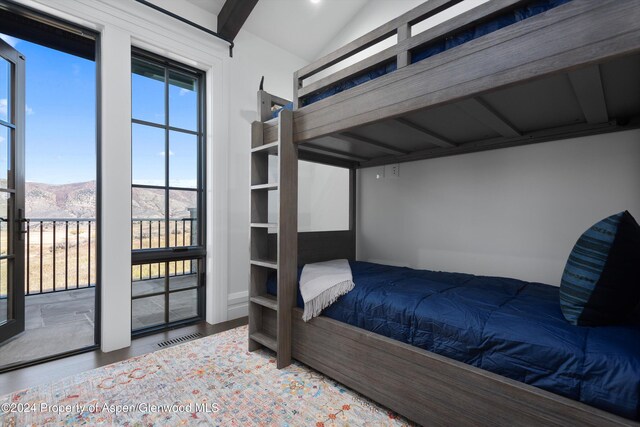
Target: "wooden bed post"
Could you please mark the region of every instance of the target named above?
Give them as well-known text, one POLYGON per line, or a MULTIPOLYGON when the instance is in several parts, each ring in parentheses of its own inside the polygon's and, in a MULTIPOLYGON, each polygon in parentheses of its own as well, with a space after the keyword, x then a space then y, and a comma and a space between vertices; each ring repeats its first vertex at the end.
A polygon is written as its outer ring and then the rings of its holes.
MULTIPOLYGON (((400 43, 410 38, 411 36, 411 25, 408 23, 403 23, 397 30, 397 43, 400 43)), ((397 54, 397 69, 403 68, 410 64, 411 59, 410 56, 410 52, 407 50, 403 50, 397 54)))
POLYGON ((278 259, 278 281, 277 285, 278 301, 277 324, 277 368, 287 367, 291 362, 292 336, 292 310, 295 306, 297 293, 297 282, 298 228, 297 224, 298 214, 298 159, 297 146, 293 142, 293 112, 288 110, 282 110, 279 116, 278 128, 280 145, 279 162, 279 201, 277 259, 278 259))
POLYGON ((298 76, 298 71, 295 71, 293 77, 293 83, 294 81, 293 90, 293 97, 292 101, 293 105, 293 110, 297 110, 299 107, 299 103, 298 92, 301 87, 301 82, 298 76))
POLYGON ((257 120, 261 122, 265 122, 272 118, 272 113, 271 109, 272 105, 271 95, 267 92, 263 90, 259 90, 257 98, 257 120))

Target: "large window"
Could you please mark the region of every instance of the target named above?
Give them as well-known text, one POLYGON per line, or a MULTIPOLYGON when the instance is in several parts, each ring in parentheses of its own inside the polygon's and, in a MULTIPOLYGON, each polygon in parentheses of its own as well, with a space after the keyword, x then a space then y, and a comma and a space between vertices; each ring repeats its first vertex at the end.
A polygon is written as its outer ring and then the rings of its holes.
POLYGON ((204 206, 204 135, 202 94, 204 81, 202 73, 179 64, 135 50, 132 62, 132 284, 132 328, 134 332, 168 325, 180 321, 191 320, 203 317, 203 312, 204 236, 203 230, 204 206))

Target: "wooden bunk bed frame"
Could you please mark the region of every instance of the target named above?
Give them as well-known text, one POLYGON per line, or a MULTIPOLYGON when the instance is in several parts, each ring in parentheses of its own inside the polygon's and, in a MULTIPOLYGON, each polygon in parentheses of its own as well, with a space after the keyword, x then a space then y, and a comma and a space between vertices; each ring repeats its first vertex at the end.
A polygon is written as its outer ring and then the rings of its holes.
POLYGON ((258 119, 252 126, 252 219, 249 350, 267 347, 276 352, 278 367, 286 367, 294 358, 417 423, 428 425, 636 425, 640 424, 575 401, 323 316, 304 323, 296 303, 298 265, 338 258, 355 259, 356 169, 361 168, 637 128, 640 124, 640 9, 636 0, 575 0, 411 65, 411 54, 416 48, 526 2, 515 0, 493 0, 411 37, 411 27, 457 4, 461 0, 431 0, 294 73, 293 111, 283 110, 272 120, 272 108, 288 102, 261 90, 258 94, 258 119), (349 231, 297 233, 297 159, 350 168, 350 227, 349 231), (302 108, 303 98, 389 61, 396 61, 397 70, 302 108), (397 35, 397 43, 357 63, 305 84, 306 80, 389 37, 397 35), (476 129, 467 134, 439 132, 424 124, 431 123, 473 119, 476 129), (279 190, 278 224, 268 224, 266 201, 270 190, 279 190), (267 183, 267 155, 279 156, 279 183, 267 183), (265 281, 270 270, 277 270, 277 298, 267 295, 265 281), (560 120, 545 120, 539 105, 546 102, 560 120), (509 107, 524 108, 519 117, 504 113, 509 107), (403 140, 420 140, 409 147, 400 145, 403 140), (534 105, 528 110, 521 105, 529 97, 534 105), (567 114, 573 105, 580 113, 567 114), (534 120, 527 120, 527 113, 535 114, 534 120), (393 130, 385 134, 383 126, 393 130))

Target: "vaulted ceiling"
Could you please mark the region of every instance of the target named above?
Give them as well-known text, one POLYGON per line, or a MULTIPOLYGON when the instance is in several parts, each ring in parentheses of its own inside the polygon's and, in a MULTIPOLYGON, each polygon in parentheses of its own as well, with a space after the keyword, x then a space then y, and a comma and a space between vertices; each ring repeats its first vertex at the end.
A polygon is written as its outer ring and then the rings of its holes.
MULTIPOLYGON (((243 29, 286 50, 303 59, 311 61, 317 58, 322 51, 329 43, 360 11, 370 0, 322 0, 318 3, 313 3, 309 0, 259 0, 243 27, 243 29)), ((219 14, 224 4, 224 0, 187 0, 213 14, 219 14)))

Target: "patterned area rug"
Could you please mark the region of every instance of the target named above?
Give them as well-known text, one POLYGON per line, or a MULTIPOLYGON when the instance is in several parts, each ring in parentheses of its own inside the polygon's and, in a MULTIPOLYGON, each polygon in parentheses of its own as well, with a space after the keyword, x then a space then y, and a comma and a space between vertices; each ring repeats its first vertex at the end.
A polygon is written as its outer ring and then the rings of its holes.
POLYGON ((203 425, 240 426, 266 425, 295 426, 391 426, 408 425, 407 421, 324 376, 299 363, 277 371, 273 354, 266 351, 247 352, 247 326, 96 369, 56 382, 13 393, 0 398, 0 426, 86 425, 155 426, 203 425))

